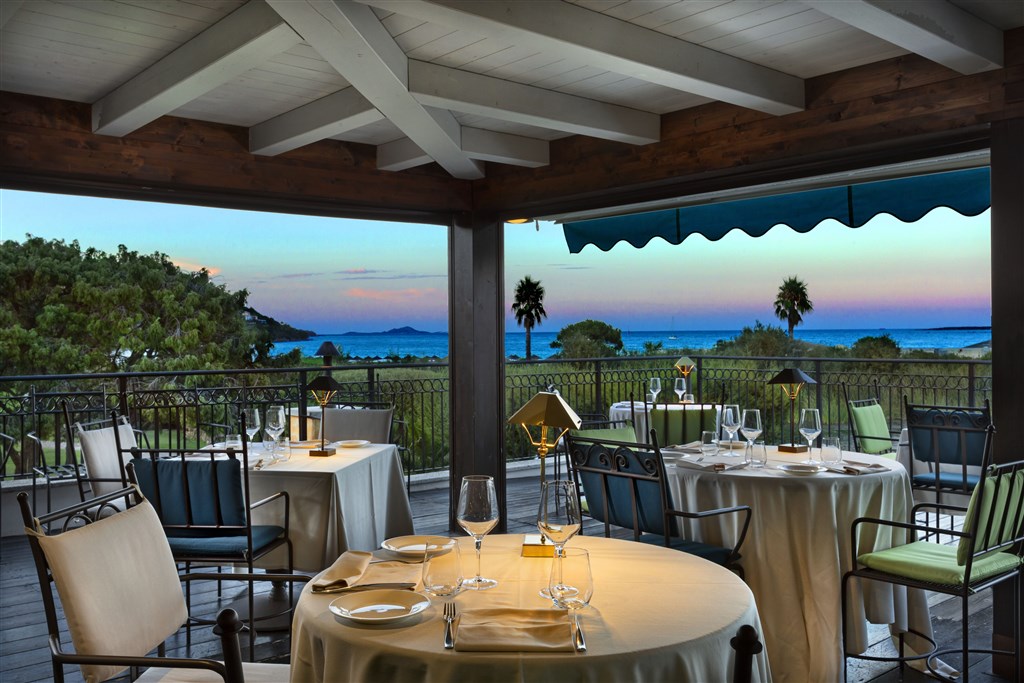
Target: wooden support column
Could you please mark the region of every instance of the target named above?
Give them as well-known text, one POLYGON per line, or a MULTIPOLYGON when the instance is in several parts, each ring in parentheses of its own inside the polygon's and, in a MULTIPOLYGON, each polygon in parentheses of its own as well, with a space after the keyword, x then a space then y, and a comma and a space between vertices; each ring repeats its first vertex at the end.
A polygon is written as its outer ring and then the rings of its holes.
MULTIPOLYGON (((991 221, 993 396, 992 403, 993 419, 997 432, 994 443, 994 461, 1007 462, 1023 457, 1018 446, 1020 425, 1024 425, 1024 359, 1021 353, 1024 345, 1024 206, 1024 117, 993 122, 991 138, 991 221)), ((1004 583, 994 588, 993 647, 999 649, 1011 649, 1013 627, 1012 584, 1004 583)), ((1009 680, 1024 680, 1024 663, 1014 678, 1012 657, 993 657, 993 672, 1009 680)), ((1024 634, 1024 626, 1020 626, 1017 634, 1024 634)))
POLYGON ((458 529, 455 513, 462 476, 474 474, 492 475, 495 481, 501 518, 495 531, 504 531, 506 527, 504 432, 504 252, 503 223, 494 215, 461 213, 453 218, 449 231, 449 278, 450 458, 450 525, 453 530, 458 529))

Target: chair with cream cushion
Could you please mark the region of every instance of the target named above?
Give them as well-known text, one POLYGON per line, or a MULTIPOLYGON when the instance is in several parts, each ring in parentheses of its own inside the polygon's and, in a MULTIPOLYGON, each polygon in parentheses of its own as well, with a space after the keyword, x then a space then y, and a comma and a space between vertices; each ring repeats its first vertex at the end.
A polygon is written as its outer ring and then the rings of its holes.
POLYGON ((126 418, 112 413, 111 417, 87 422, 74 421, 67 401, 63 401, 62 405, 70 463, 85 465, 85 473, 76 467, 80 500, 102 496, 112 491, 123 489, 128 486, 126 466, 131 457, 130 450, 138 445, 136 432, 126 418), (74 444, 77 439, 81 449, 81 461, 76 453, 74 444))
MULTIPOLYGON (((231 683, 289 680, 289 665, 243 664, 237 634, 243 628, 234 610, 224 610, 218 615, 216 632, 221 638, 225 661, 163 657, 165 641, 189 619, 180 580, 246 579, 246 575, 191 574, 180 577, 156 512, 135 487, 130 487, 36 518, 23 491, 18 499, 39 577, 49 634, 54 680, 64 681, 64 664, 78 664, 87 683, 106 681, 130 667, 149 667, 139 679, 143 681, 227 681, 231 683), (74 652, 64 651, 53 586, 60 600, 74 652), (133 503, 124 512, 110 503, 122 504, 126 499, 133 503), (158 656, 148 656, 156 649, 158 656)), ((297 577, 281 576, 279 580, 292 581, 297 577)))
POLYGON ((348 440, 365 440, 373 443, 382 444, 391 443, 391 431, 394 412, 393 406, 381 407, 354 406, 348 407, 326 407, 322 413, 322 426, 323 438, 329 442, 348 440))

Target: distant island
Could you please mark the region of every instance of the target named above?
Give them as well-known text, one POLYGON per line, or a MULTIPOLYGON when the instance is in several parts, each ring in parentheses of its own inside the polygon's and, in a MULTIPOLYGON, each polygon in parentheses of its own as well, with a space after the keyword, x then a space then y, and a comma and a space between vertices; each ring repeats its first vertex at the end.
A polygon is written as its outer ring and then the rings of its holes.
POLYGON ((299 329, 261 313, 250 307, 244 307, 247 325, 256 326, 265 330, 271 342, 304 341, 317 334, 312 331, 299 329))
POLYGON ((991 326, 949 326, 945 327, 925 328, 926 330, 933 331, 974 331, 991 330, 991 326))
POLYGON ((397 328, 393 328, 384 332, 359 332, 351 331, 343 333, 337 336, 361 336, 387 334, 390 335, 432 335, 447 334, 443 332, 431 332, 423 331, 407 326, 397 328))

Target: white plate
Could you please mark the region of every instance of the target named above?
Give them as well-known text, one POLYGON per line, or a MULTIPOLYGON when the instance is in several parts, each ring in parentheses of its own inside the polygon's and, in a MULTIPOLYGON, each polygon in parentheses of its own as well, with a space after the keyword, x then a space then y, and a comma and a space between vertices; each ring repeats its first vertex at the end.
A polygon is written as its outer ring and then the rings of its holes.
POLYGON ((424 595, 405 590, 383 589, 357 592, 340 597, 330 603, 329 608, 333 614, 360 623, 386 623, 406 618, 424 611, 431 604, 429 599, 424 595))
POLYGON ((381 547, 404 556, 422 557, 426 551, 435 552, 449 548, 454 544, 454 540, 448 537, 424 535, 410 535, 388 539, 382 542, 381 547))
POLYGON ((826 468, 816 465, 795 463, 797 464, 783 464, 778 466, 778 469, 790 474, 801 475, 811 475, 826 471, 826 468))
POLYGON ((729 441, 724 439, 717 442, 721 449, 730 450, 739 450, 745 448, 746 442, 740 439, 729 441))
POLYGON ((319 448, 321 443, 319 439, 314 440, 298 441, 291 441, 290 444, 291 447, 297 449, 310 449, 319 448))
POLYGON ((357 448, 365 446, 370 444, 370 442, 366 440, 343 440, 337 443, 341 448, 357 448))

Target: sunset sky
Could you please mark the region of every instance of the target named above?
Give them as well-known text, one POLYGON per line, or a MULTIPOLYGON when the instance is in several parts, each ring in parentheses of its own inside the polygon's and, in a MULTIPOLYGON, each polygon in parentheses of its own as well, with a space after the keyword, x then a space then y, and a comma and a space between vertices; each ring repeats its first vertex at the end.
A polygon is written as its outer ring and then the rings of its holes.
MULTIPOLYGON (((805 235, 780 225, 756 240, 736 229, 714 244, 697 235, 676 246, 656 239, 640 250, 622 242, 607 253, 589 245, 578 255, 569 254, 559 225, 548 223, 506 226, 506 296, 511 298, 515 282, 527 273, 545 285, 548 317, 540 329, 555 332, 566 324, 587 318, 601 319, 624 330, 731 330, 760 321, 776 323, 771 305, 780 282, 792 274, 806 281, 815 309, 804 324, 808 329, 901 328, 991 324, 989 211, 970 219, 940 207, 915 224, 903 224, 886 214, 855 230, 829 220, 805 235)), ((162 252, 184 268, 205 267, 230 289, 248 289, 253 308, 285 322, 322 333, 384 330, 406 324, 427 331, 447 331, 447 232, 445 227, 308 217, 0 190, 0 240, 23 241, 26 234, 70 241, 112 252, 121 244, 141 253, 162 252)), ((509 312, 508 330, 516 329, 509 312)))

